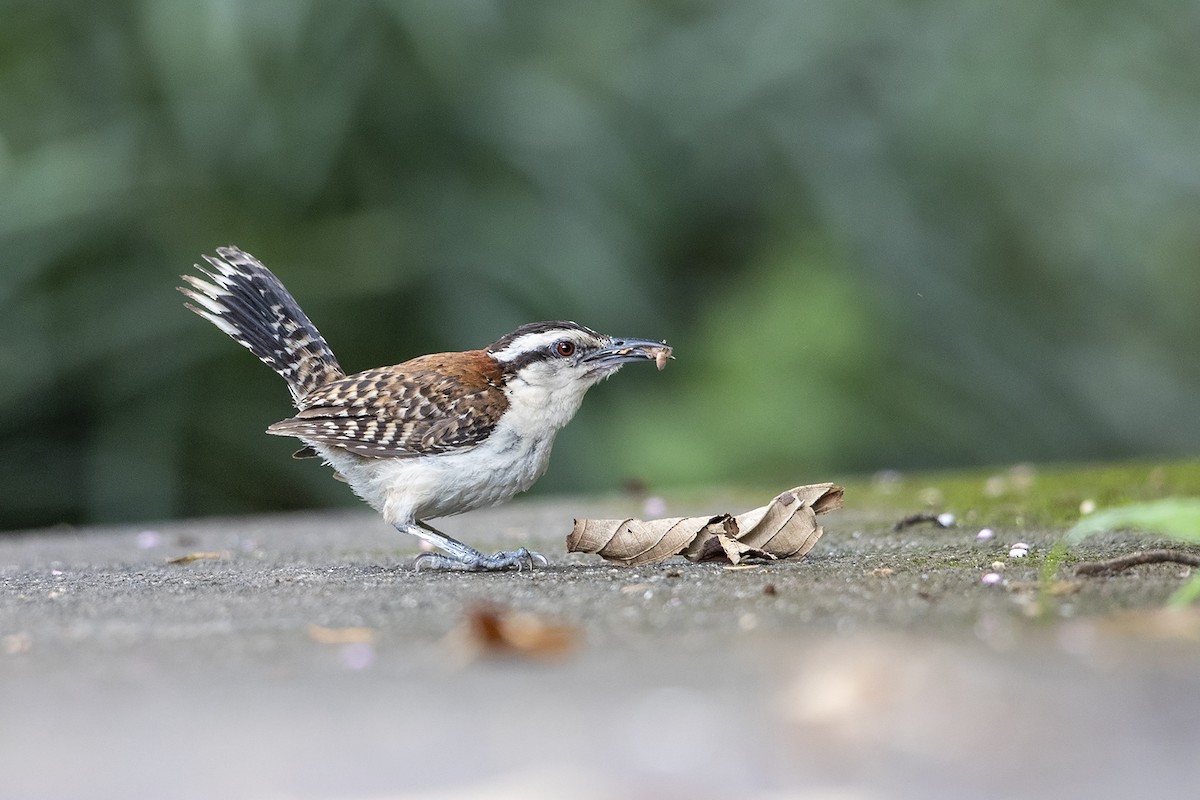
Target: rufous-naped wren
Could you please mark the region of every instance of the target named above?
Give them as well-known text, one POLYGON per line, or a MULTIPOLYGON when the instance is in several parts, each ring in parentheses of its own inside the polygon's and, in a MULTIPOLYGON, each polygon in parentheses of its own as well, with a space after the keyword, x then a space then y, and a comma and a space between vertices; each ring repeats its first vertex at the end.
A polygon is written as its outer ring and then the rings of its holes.
POLYGON ((207 279, 185 274, 187 307, 244 346, 286 380, 298 413, 267 428, 269 434, 298 437, 305 445, 295 456, 323 458, 352 489, 398 530, 418 536, 441 551, 420 553, 414 565, 473 570, 521 569, 546 564, 545 556, 524 548, 487 555, 431 527, 427 520, 498 504, 531 487, 545 470, 556 433, 575 415, 587 390, 631 361, 648 360, 663 368, 672 351, 663 341, 610 337, 568 320, 524 324, 483 349, 425 355, 394 365, 346 375, 320 333, 276 276, 251 255, 235 247, 223 247, 196 267, 207 279))

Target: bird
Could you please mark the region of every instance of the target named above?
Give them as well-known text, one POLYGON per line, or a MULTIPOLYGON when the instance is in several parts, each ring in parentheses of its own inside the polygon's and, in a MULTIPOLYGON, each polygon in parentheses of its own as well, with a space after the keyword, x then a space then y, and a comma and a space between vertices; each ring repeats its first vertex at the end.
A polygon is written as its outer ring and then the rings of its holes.
POLYGON ((267 434, 296 437, 305 445, 294 456, 322 458, 351 489, 397 530, 418 537, 437 549, 417 555, 413 567, 475 571, 523 570, 549 564, 542 554, 525 548, 486 554, 430 526, 429 520, 499 504, 530 488, 546 470, 556 433, 573 418, 589 388, 616 373, 627 362, 654 361, 660 370, 673 355, 665 341, 608 336, 569 320, 526 323, 481 349, 421 355, 398 364, 347 374, 320 333, 280 280, 257 259, 235 246, 227 246, 194 265, 199 275, 183 275, 185 306, 249 350, 286 380, 297 414, 268 426, 267 434))

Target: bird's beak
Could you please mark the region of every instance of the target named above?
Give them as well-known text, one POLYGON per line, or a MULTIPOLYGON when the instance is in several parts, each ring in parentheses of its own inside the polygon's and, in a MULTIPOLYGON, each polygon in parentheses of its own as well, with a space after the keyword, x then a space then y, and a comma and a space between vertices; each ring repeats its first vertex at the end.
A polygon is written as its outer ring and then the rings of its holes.
POLYGON ((665 367, 667 360, 672 358, 672 348, 664 342, 640 339, 623 338, 613 338, 607 346, 591 353, 584 358, 586 362, 615 367, 630 362, 644 360, 654 361, 660 370, 665 367))

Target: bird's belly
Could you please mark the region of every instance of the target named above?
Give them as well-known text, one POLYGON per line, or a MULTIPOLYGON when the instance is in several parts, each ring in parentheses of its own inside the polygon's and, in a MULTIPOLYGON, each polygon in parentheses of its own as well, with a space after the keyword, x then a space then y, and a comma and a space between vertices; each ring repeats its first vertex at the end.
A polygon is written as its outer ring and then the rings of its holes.
POLYGON ((469 451, 411 458, 367 459, 341 452, 326 454, 333 466, 344 475, 356 494, 383 514, 390 524, 420 519, 433 519, 498 504, 531 487, 544 472, 554 438, 531 439, 498 429, 485 441, 469 451))

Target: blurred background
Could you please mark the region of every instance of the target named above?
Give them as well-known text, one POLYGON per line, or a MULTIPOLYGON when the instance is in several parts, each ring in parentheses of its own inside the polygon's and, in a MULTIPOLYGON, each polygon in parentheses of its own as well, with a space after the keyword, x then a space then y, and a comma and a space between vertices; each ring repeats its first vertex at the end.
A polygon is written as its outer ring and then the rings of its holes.
POLYGON ((211 326, 186 312, 174 287, 200 254, 236 242, 281 275, 351 372, 427 352, 483 346, 522 322, 567 317, 613 334, 669 339, 679 356, 663 373, 636 367, 592 391, 578 419, 562 433, 539 492, 611 490, 634 480, 652 488, 726 483, 787 486, 859 471, 1193 454, 1200 450, 1200 3, 1168 1, 787 0, 587 2, 176 0, 0 3, 0 529, 358 503, 323 467, 288 457, 297 444, 261 433, 292 410, 282 380, 211 326))

